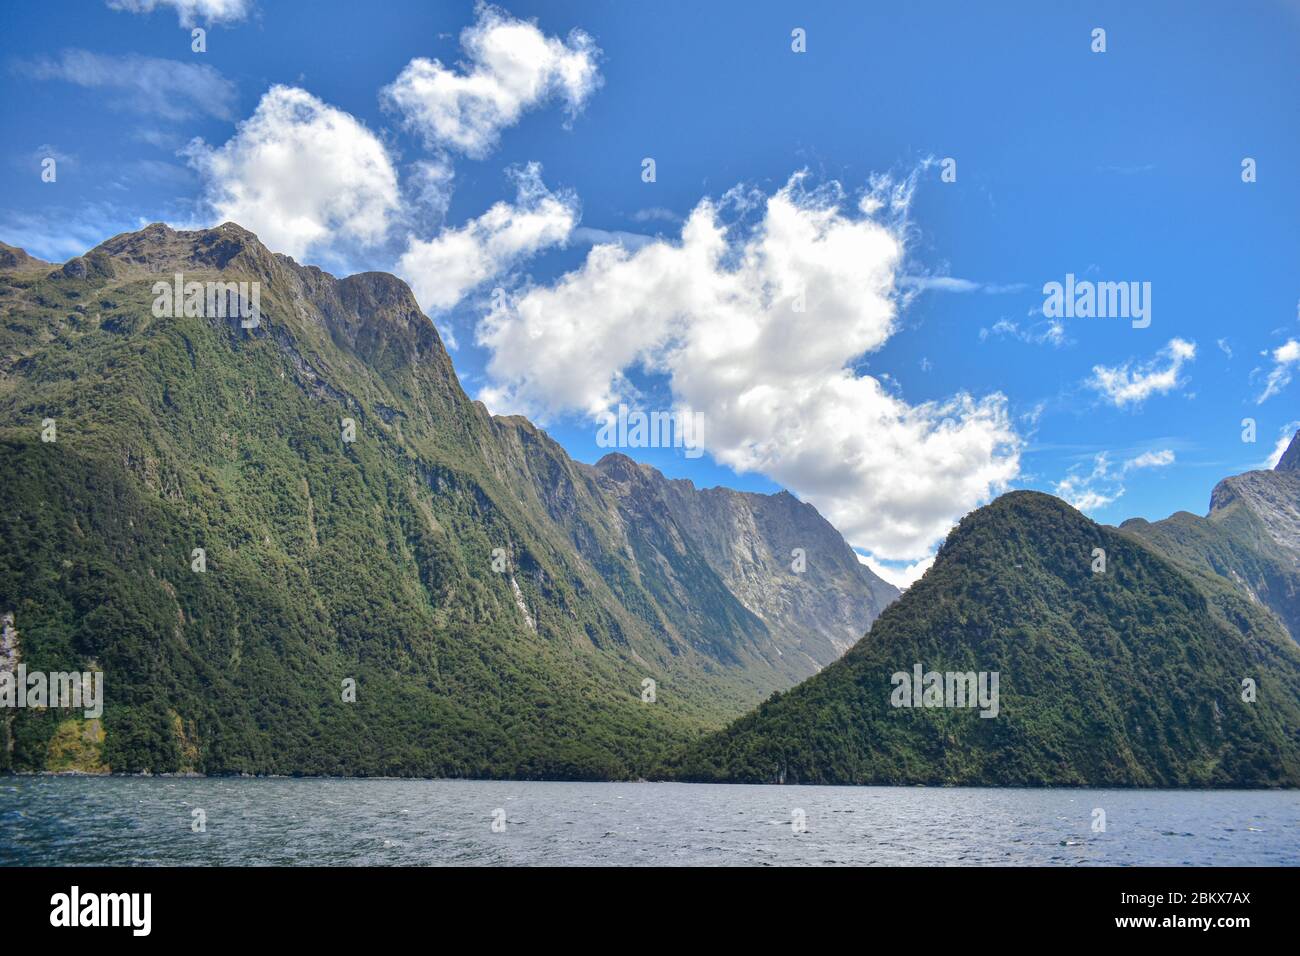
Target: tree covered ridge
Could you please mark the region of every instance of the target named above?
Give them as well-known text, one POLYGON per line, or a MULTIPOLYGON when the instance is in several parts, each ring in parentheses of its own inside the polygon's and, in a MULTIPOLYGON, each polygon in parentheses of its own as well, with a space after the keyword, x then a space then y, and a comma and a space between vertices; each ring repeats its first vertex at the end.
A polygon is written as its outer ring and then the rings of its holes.
POLYGON ((1287 787, 1300 785, 1300 652, 1272 616, 1221 579, 1181 568, 1128 534, 1095 524, 1056 498, 1033 492, 1012 492, 967 516, 946 540, 931 571, 879 617, 867 636, 837 663, 669 761, 662 772, 687 780, 845 784, 1287 787), (971 709, 893 707, 890 702, 892 673, 910 672, 919 661, 927 671, 1000 672, 1000 714, 987 720, 971 709), (1105 573, 1094 573, 1094 548, 1105 550, 1105 573), (1246 677, 1258 687, 1254 703, 1242 699, 1246 677))

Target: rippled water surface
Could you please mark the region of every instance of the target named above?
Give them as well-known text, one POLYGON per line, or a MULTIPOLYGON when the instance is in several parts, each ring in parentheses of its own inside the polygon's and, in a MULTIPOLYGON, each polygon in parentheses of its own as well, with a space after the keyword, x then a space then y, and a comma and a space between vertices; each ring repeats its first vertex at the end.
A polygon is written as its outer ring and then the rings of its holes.
POLYGON ((712 785, 306 779, 99 778, 0 776, 0 864, 148 864, 265 865, 325 864, 690 865, 1140 864, 1253 865, 1300 864, 1300 794, 1293 792, 1034 790, 742 786, 712 785), (193 832, 196 808, 206 815, 206 832, 193 832), (1105 812, 1105 832, 1093 832, 1096 808, 1105 812), (807 830, 794 831, 800 810, 807 830))

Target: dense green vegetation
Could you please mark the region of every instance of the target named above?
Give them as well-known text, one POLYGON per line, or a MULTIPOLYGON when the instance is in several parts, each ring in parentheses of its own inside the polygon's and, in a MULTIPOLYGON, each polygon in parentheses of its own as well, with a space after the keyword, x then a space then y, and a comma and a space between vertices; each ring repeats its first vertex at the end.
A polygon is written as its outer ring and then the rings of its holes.
MULTIPOLYGON (((507 777, 622 778, 638 775, 668 752, 793 679, 765 666, 750 646, 771 636, 695 558, 633 560, 591 478, 523 420, 493 419, 462 393, 442 344, 402 282, 376 273, 339 280, 271 254, 235 226, 196 235, 156 227, 116 239, 65 268, 0 271, 0 613, 12 610, 29 669, 103 669, 107 686, 102 761, 114 770, 507 777), (152 316, 152 281, 177 270, 190 279, 261 280, 262 325, 247 331, 236 320, 152 316), (667 596, 690 604, 689 626, 679 626, 665 609, 667 596), (42 420, 56 420, 57 441, 41 442, 42 420), (206 549, 206 572, 191 570, 193 548, 206 549), (646 677, 658 682, 653 705, 640 699, 646 677), (344 417, 356 421, 357 441, 342 441, 344 417), (341 699, 346 678, 357 681, 356 703, 341 699), (493 569, 493 549, 505 551, 507 571, 493 569)), ((68 712, 20 710, 1 722, 0 769, 38 770, 76 750, 55 734, 68 712)))
MULTIPOLYGON (((1121 530, 1138 536, 1162 554, 1192 568, 1226 578, 1274 612, 1295 639, 1300 640, 1300 540, 1295 537, 1296 511, 1300 506, 1300 474, 1292 467, 1271 471, 1255 471, 1225 479, 1215 490, 1210 513, 1205 518, 1182 511, 1156 523, 1134 518, 1121 524, 1121 530)), ((1294 441, 1289 452, 1300 452, 1300 440, 1294 441)))
POLYGON ((238 226, 187 234, 157 226, 117 238, 59 270, 13 254, 0 270, 0 613, 13 613, 22 661, 33 671, 103 670, 107 691, 102 726, 60 710, 0 712, 0 768, 609 779, 650 775, 743 782, 1201 786, 1300 785, 1300 651, 1270 614, 1229 581, 1272 568, 1254 512, 1225 506, 1217 520, 1231 539, 1162 523, 1157 553, 1130 529, 1101 528, 1050 496, 1016 492, 966 517, 926 577, 889 608, 844 659, 786 693, 829 642, 796 619, 843 621, 854 594, 888 599, 814 511, 784 498, 757 503, 664 481, 616 455, 597 468, 575 464, 543 433, 521 418, 494 418, 464 395, 435 331, 400 281, 380 273, 337 279, 268 252, 238 226), (151 284, 177 270, 188 278, 262 281, 262 325, 250 331, 236 319, 153 316, 151 284), (999 672, 1000 713, 890 707, 891 675, 920 663, 926 671, 999 672), (773 578, 793 542, 825 555, 841 549, 835 578, 773 578), (764 529, 738 547, 731 529, 751 523, 764 529), (1242 678, 1258 682, 1258 700, 1242 701, 1242 678), (1107 550, 1106 573, 1092 573, 1095 547, 1107 550), (42 442, 43 420, 55 420, 58 440, 42 442), (645 678, 657 682, 655 703, 641 700, 645 678), (206 550, 206 571, 192 570, 194 548, 206 550), (356 441, 343 441, 342 419, 355 421, 356 441), (718 732, 775 689, 769 702, 718 732), (343 700, 346 680, 356 681, 356 702, 343 700))
POLYGON ((967 516, 948 538, 930 572, 879 617, 868 635, 841 660, 672 760, 661 772, 683 779, 830 784, 926 784, 1263 787, 1300 785, 1300 651, 1270 615, 1221 578, 1180 568, 1125 533, 1096 525, 1057 499, 1031 492, 1014 492, 967 516), (891 707, 891 674, 911 671, 918 662, 928 671, 1000 672, 1000 714, 983 719, 975 709, 891 707), (1106 573, 1093 573, 1093 548, 1106 550, 1106 573), (1257 701, 1243 701, 1242 679, 1257 681, 1257 701))

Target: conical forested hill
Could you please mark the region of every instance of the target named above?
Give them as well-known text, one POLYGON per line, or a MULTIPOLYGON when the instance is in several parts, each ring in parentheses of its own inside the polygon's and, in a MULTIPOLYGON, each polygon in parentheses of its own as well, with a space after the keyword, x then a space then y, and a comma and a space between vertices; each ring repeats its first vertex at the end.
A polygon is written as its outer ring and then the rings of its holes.
POLYGON ((839 661, 692 748, 670 770, 681 779, 824 784, 913 784, 1266 787, 1300 785, 1300 651, 1269 614, 1221 579, 1179 567, 1127 534, 1096 524, 1056 498, 1033 492, 1014 492, 967 516, 950 535, 929 573, 883 613, 866 636, 839 661), (925 671, 998 674, 998 715, 984 718, 976 707, 893 707, 895 673, 912 674, 919 663, 925 671))

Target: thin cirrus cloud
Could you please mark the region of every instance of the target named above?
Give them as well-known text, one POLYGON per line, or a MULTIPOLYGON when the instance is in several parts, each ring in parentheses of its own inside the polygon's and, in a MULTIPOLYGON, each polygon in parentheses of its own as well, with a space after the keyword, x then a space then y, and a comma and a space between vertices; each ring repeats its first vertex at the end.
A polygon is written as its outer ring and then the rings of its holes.
POLYGON ((980 328, 979 337, 981 342, 987 341, 991 336, 1008 337, 1033 345, 1049 344, 1057 348, 1073 344, 1073 340, 1068 338, 1064 324, 1059 319, 1048 319, 1022 327, 1017 322, 1003 317, 991 327, 980 328))
POLYGON ((233 118, 236 101, 236 86, 211 66, 132 54, 116 56, 95 53, 79 49, 68 49, 53 57, 43 57, 17 63, 17 71, 38 80, 58 80, 89 88, 104 89, 116 94, 113 105, 167 121, 178 121, 204 115, 227 120, 233 118))
POLYGON ((700 202, 681 228, 680 241, 656 240, 634 249, 615 243, 594 245, 582 266, 549 285, 533 286, 514 302, 498 302, 480 324, 477 341, 489 351, 489 385, 479 395, 494 411, 521 411, 543 418, 575 412, 600 422, 619 402, 637 399, 626 374, 637 367, 664 376, 676 405, 704 415, 703 443, 716 460, 741 472, 761 472, 813 504, 857 547, 879 560, 922 560, 958 517, 1003 490, 1018 471, 1020 445, 1001 393, 978 398, 963 392, 938 401, 909 404, 877 378, 854 371, 855 359, 883 347, 897 329, 897 298, 904 228, 878 215, 887 206, 894 215, 906 212, 911 189, 882 182, 851 209, 837 183, 810 191, 799 174, 758 204, 761 216, 751 228, 724 222, 725 213, 754 202, 752 191, 700 202))
POLYGON ((1153 396, 1173 391, 1183 386, 1182 372, 1185 366, 1196 358, 1196 344, 1179 338, 1173 338, 1165 345, 1152 360, 1140 363, 1131 360, 1118 366, 1095 365, 1092 376, 1086 382, 1087 386, 1100 393, 1104 400, 1117 407, 1136 406, 1153 396))
POLYGON ((1075 467, 1053 487, 1055 494, 1081 511, 1092 512, 1111 504, 1125 493, 1123 479, 1134 470, 1165 468, 1175 463, 1176 457, 1174 450, 1168 448, 1145 451, 1117 465, 1111 462, 1111 452, 1101 452, 1093 457, 1090 468, 1075 467))
POLYGON ((203 206, 216 222, 234 220, 257 234, 270 248, 300 259, 310 253, 330 255, 352 246, 374 246, 384 240, 399 209, 400 195, 396 170, 384 143, 353 116, 327 104, 302 89, 279 85, 267 90, 251 117, 241 122, 231 139, 218 148, 195 139, 186 151, 203 182, 203 206))
POLYGON ((201 22, 212 24, 239 22, 248 17, 253 5, 251 0, 108 0, 108 8, 119 11, 146 15, 158 9, 170 8, 175 11, 181 26, 190 28, 201 22))
POLYGON ((478 8, 478 20, 463 31, 460 43, 467 59, 463 69, 449 68, 436 59, 413 58, 380 97, 401 116, 404 127, 420 136, 429 148, 458 152, 473 158, 483 158, 496 146, 502 129, 515 125, 526 111, 556 99, 563 101, 570 115, 576 114, 602 81, 597 62, 600 54, 591 37, 576 28, 565 40, 546 36, 534 23, 516 19, 493 7, 484 4, 478 8))

